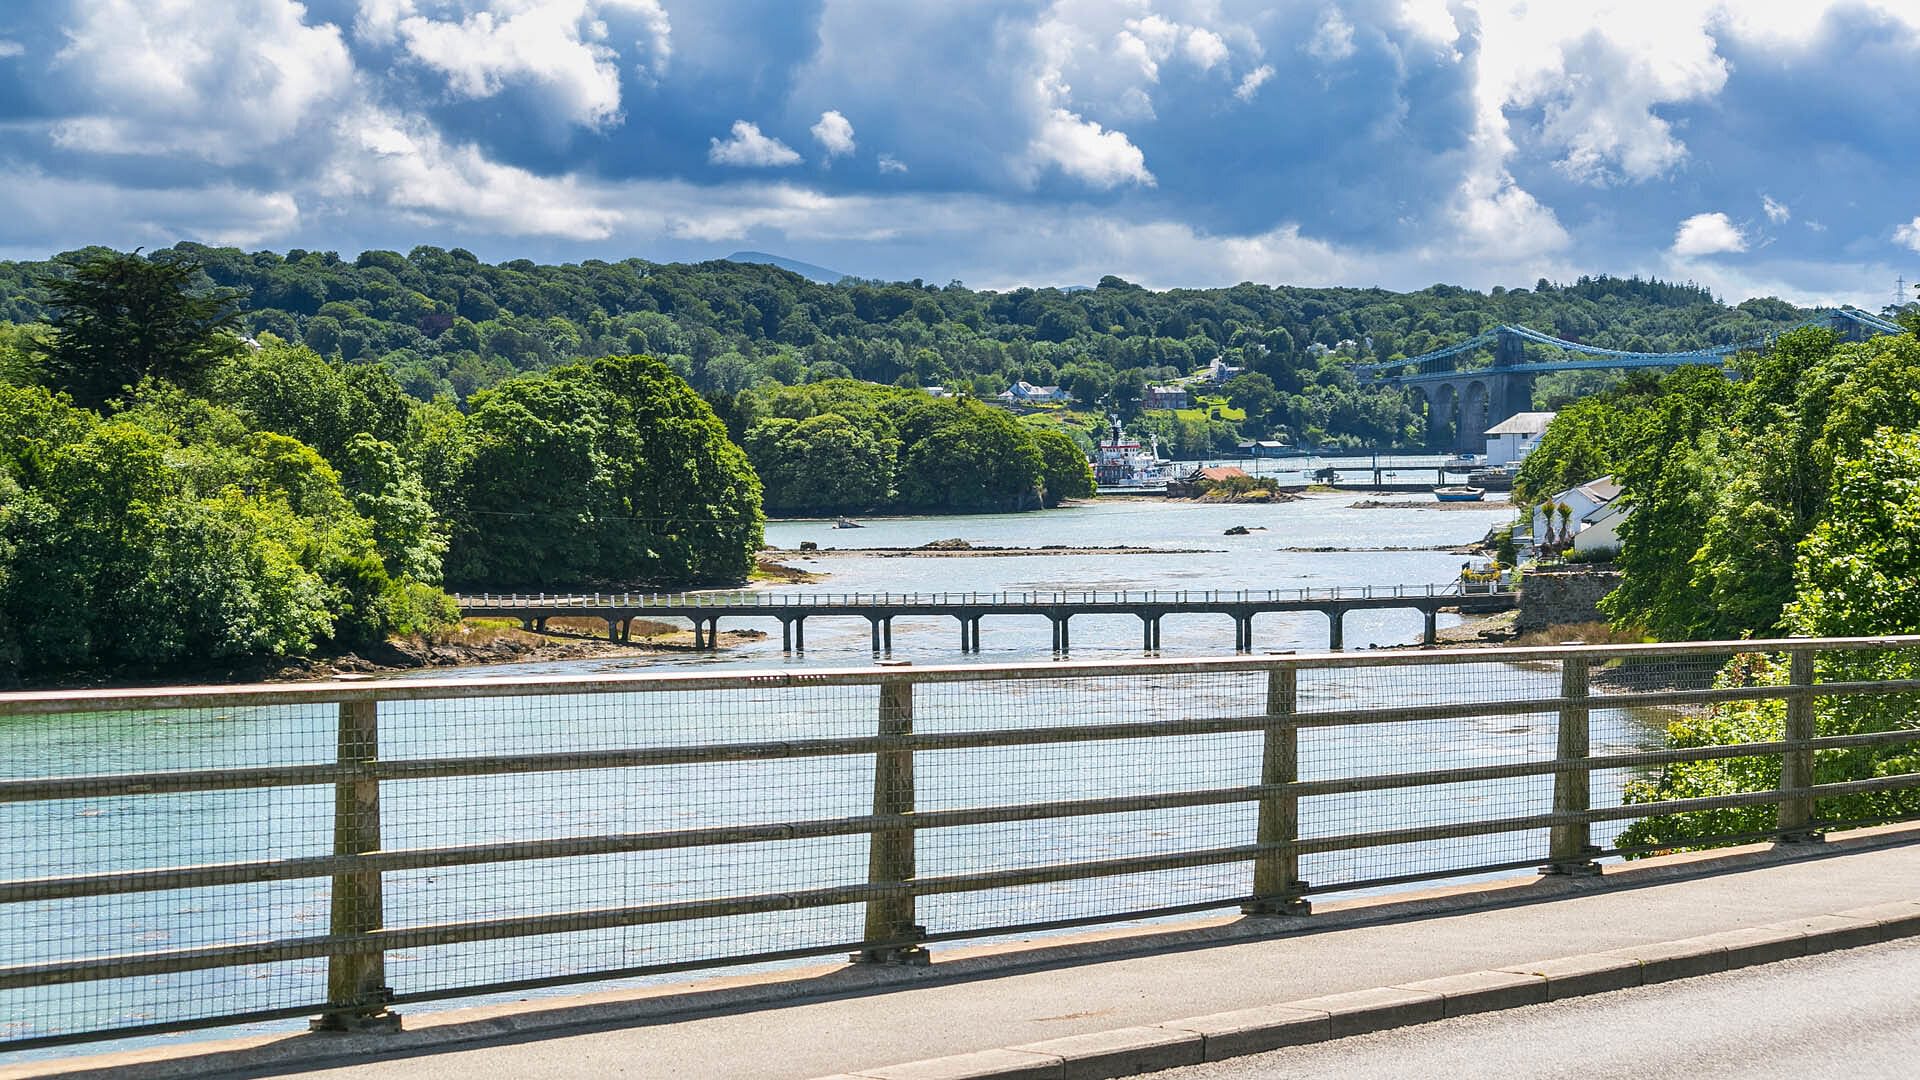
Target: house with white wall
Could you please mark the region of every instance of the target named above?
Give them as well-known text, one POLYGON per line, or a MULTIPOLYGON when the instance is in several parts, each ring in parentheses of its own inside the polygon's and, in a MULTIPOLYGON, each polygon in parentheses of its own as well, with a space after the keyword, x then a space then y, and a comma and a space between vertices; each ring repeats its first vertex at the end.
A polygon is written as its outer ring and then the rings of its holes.
MULTIPOLYGON (((1576 546, 1581 532, 1596 526, 1599 522, 1596 512, 1611 505, 1623 489, 1609 475, 1595 480, 1568 488, 1551 496, 1533 510, 1531 521, 1532 535, 1536 543, 1543 542, 1550 534, 1563 537, 1566 531, 1573 530, 1576 546), (1549 520, 1546 507, 1566 504, 1570 512, 1564 525, 1557 513, 1549 520)), ((1602 544, 1598 535, 1592 543, 1598 546, 1618 546, 1617 533, 1612 533, 1613 538, 1610 544, 1602 544)), ((1610 534, 1614 525, 1609 525, 1606 529, 1610 534)))
POLYGON ((1498 467, 1518 463, 1536 447, 1556 413, 1552 412, 1522 412, 1514 415, 1487 429, 1487 467, 1498 467))

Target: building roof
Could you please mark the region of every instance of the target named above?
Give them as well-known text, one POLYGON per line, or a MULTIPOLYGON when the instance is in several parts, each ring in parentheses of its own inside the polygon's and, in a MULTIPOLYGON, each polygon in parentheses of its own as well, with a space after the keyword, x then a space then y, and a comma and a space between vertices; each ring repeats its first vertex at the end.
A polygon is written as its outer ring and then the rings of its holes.
POLYGON ((1249 475, 1237 467, 1229 466, 1198 467, 1189 479, 1219 482, 1234 478, 1245 477, 1249 475))
POLYGON ((1555 416, 1556 412, 1520 412, 1487 429, 1485 435, 1521 435, 1525 436, 1542 434, 1555 416))

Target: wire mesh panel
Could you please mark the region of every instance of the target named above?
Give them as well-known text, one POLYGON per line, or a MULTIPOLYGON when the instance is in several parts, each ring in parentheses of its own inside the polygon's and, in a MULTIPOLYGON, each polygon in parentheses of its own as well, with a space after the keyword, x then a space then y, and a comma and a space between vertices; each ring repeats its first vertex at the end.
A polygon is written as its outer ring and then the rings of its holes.
MULTIPOLYGON (((238 1013, 313 1008, 325 1002, 325 961, 302 960, 185 972, 154 972, 121 979, 62 982, 60 966, 111 957, 133 962, 194 950, 254 944, 327 932, 329 892, 325 879, 208 885, 194 888, 88 895, 85 888, 71 888, 58 899, 26 899, 0 906, 0 970, 12 976, 0 984, 0 1042, 169 1025, 238 1013)), ((331 784, 115 795, 97 785, 74 797, 0 803, 0 881, 30 898, 32 882, 319 855, 331 851, 331 784)), ((333 706, 123 710, 0 718, 0 781, 74 781, 117 774, 184 774, 201 770, 331 764, 335 754, 333 706)))
MULTIPOLYGON (((1125 725, 1159 725, 1154 736, 1132 738, 1077 738, 1070 742, 924 751, 916 755, 917 813, 935 815, 945 811, 1169 796, 1254 785, 1260 781, 1260 732, 1248 728, 1266 713, 1266 674, 1259 672, 1147 675, 934 685, 917 689, 914 704, 915 734, 1034 732, 1065 726, 1088 729, 1125 725), (1180 726, 1230 718, 1246 721, 1242 730, 1197 731, 1180 726)), ((916 838, 916 873, 923 878, 1031 870, 1076 863, 1123 863, 1252 844, 1256 817, 1252 796, 1237 801, 1122 810, 922 830, 916 838)), ((1241 860, 1162 871, 1146 866, 1127 872, 926 897, 917 907, 922 923, 935 934, 1112 916, 1201 903, 1229 903, 1249 894, 1252 877, 1245 856, 1241 860)))
POLYGON ((1288 910, 1300 897, 1541 865, 1576 873, 1602 853, 1634 854, 1920 815, 1920 644, 1801 642, 938 669, 330 687, 123 696, 120 709, 0 694, 0 1048, 251 1018, 324 1013, 331 1023, 378 1019, 390 1003, 849 951, 867 959, 907 959, 920 942, 1240 905, 1257 912, 1288 910))
MULTIPOLYGON (((1418 774, 1551 762, 1556 755, 1557 713, 1528 705, 1559 693, 1558 664, 1474 663, 1373 668, 1318 668, 1301 671, 1299 779, 1308 784, 1370 777, 1415 779, 1418 774), (1394 716, 1423 711, 1460 714, 1397 721, 1394 716), (1315 713, 1334 713, 1341 722, 1318 721, 1315 713)), ((1447 826, 1539 815, 1552 810, 1553 778, 1546 773, 1313 795, 1300 801, 1301 834, 1306 840, 1395 834, 1401 840, 1307 854, 1301 872, 1316 892, 1545 859, 1547 834, 1540 828, 1468 836, 1448 835, 1447 826)))

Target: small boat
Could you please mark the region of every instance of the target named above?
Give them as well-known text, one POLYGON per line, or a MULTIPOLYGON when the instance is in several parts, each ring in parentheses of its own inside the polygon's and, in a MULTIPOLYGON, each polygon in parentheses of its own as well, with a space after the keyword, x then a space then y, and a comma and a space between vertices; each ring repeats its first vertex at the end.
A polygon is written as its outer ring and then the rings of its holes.
POLYGON ((1486 489, 1466 486, 1442 486, 1433 488, 1433 492, 1439 502, 1478 502, 1482 500, 1486 489))
POLYGON ((836 529, 856 529, 865 527, 848 518, 840 517, 835 522, 832 527, 836 529))

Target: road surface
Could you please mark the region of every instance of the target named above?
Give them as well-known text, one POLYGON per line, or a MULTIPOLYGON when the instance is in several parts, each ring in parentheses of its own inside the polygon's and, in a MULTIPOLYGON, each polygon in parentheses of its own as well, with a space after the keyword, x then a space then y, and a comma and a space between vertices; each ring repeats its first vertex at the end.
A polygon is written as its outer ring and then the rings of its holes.
POLYGON ((1801 1080, 1855 1080, 1920 1077, 1920 939, 1900 941, 1566 1001, 1456 1019, 1152 1074, 1153 1080, 1265 1080, 1441 1077, 1459 1080, 1476 1077, 1677 1080, 1776 1078, 1801 1080))

